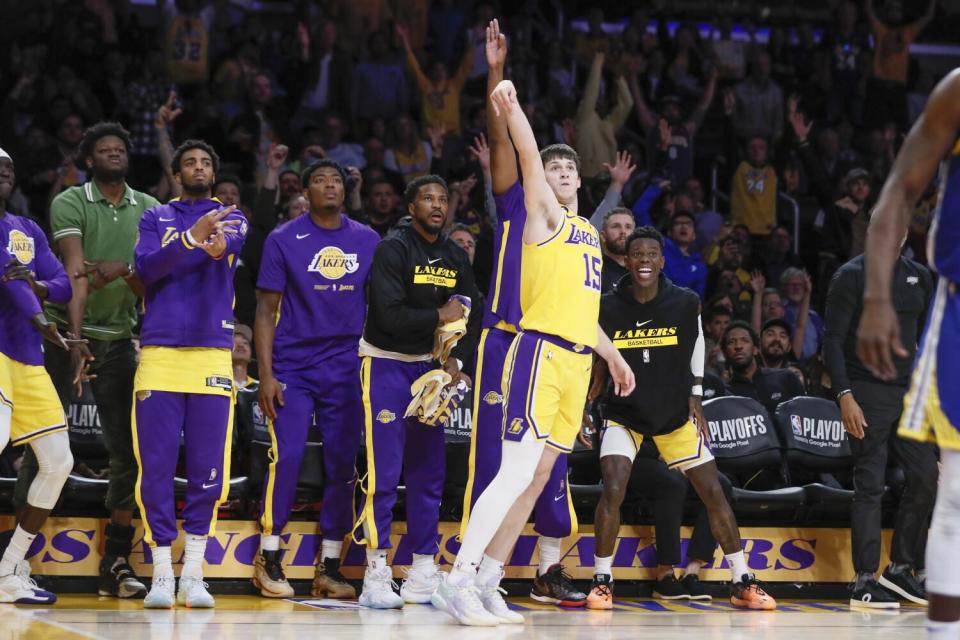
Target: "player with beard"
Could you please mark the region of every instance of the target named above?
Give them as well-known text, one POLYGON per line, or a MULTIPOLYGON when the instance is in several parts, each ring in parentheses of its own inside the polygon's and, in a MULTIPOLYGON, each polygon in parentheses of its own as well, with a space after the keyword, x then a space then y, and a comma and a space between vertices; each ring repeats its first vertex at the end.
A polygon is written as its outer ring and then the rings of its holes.
MULTIPOLYGON (((378 245, 373 257, 367 296, 368 309, 359 351, 367 468, 365 500, 354 530, 354 539, 362 531, 367 563, 359 605, 378 609, 401 608, 406 603, 427 603, 441 580, 434 558, 438 550, 438 521, 445 474, 445 430, 404 415, 411 400, 411 384, 438 367, 433 355, 436 328, 462 319, 465 314, 464 297, 475 309, 479 298, 466 252, 441 233, 447 223, 449 194, 445 180, 433 174, 413 179, 407 186, 405 198, 409 215, 378 245), (413 555, 412 567, 398 595, 392 590, 392 571, 387 562, 393 513, 402 471, 406 486, 407 534, 404 539, 413 555)), ((464 341, 459 342, 442 366, 455 386, 461 378, 461 361, 466 359, 464 341)))
MULTIPOLYGON (((144 289, 132 266, 138 225, 144 211, 159 204, 152 196, 135 190, 124 181, 128 170, 129 134, 118 123, 104 122, 87 129, 80 146, 81 155, 92 176, 91 182, 62 191, 52 202, 50 212, 52 236, 72 284, 72 297, 66 305, 47 304, 47 315, 69 334, 86 340, 73 345, 69 354, 53 349, 44 351, 45 364, 65 410, 73 397, 81 395, 80 377, 88 373, 109 458, 110 472, 105 503, 111 518, 106 526, 104 554, 100 566, 99 595, 124 598, 145 596, 146 590, 128 562, 135 530, 132 523, 137 465, 133 452, 130 426, 136 356, 132 335, 138 320, 137 303, 144 289)), ((22 505, 28 483, 37 472, 36 458, 28 451, 18 476, 15 502, 22 505)))
POLYGON ((632 211, 624 207, 617 207, 608 212, 604 217, 600 230, 601 245, 603 252, 601 287, 602 293, 609 291, 627 272, 625 266, 626 240, 636 227, 634 215, 632 211))
POLYGON ((792 341, 790 325, 783 318, 769 320, 764 324, 760 333, 760 356, 764 367, 772 369, 786 369, 790 364, 791 358, 790 345, 792 341))
POLYGON ((638 228, 627 241, 627 274, 601 301, 600 324, 635 374, 637 385, 635 392, 623 398, 607 385, 608 371, 602 360, 596 363, 590 392, 593 398, 603 393, 600 456, 604 490, 597 506, 595 576, 588 603, 589 608, 611 609, 613 596, 612 563, 620 509, 636 455, 645 438, 653 438, 666 465, 683 471, 708 510, 711 532, 722 548, 732 573, 731 602, 737 608, 771 610, 777 603, 762 590, 748 568, 741 547, 736 520, 720 484, 719 473, 706 441, 707 425, 702 413, 704 342, 697 294, 675 285, 661 272, 665 264, 662 235, 650 226, 638 228))
POLYGON ((762 404, 771 416, 775 415, 776 406, 780 403, 804 394, 803 386, 797 376, 785 369, 760 368, 757 359, 760 347, 760 338, 747 322, 735 321, 727 326, 721 340, 721 347, 731 376, 726 385, 727 395, 735 395, 753 398, 762 404))
POLYGON ((143 605, 147 608, 173 608, 176 602, 189 608, 212 608, 215 601, 206 588, 202 574, 207 538, 215 533, 218 505, 228 496, 233 415, 233 373, 232 369, 234 278, 236 264, 247 230, 247 221, 232 207, 223 207, 211 195, 220 160, 212 147, 200 140, 187 140, 174 152, 171 168, 184 197, 144 211, 134 252, 136 271, 145 288, 140 362, 134 379, 133 446, 139 469, 135 490, 144 528, 144 541, 152 547, 153 581, 143 605), (184 443, 187 489, 182 517, 186 541, 183 567, 176 599, 171 546, 178 536, 173 488, 181 437, 184 443))
POLYGON ((311 212, 279 227, 266 240, 257 286, 256 344, 260 374, 260 405, 267 418, 272 444, 261 513, 261 550, 255 561, 254 583, 266 597, 293 597, 294 591, 285 578, 280 562, 280 537, 289 518, 296 495, 297 482, 311 421, 319 427, 323 443, 325 482, 320 527, 323 537, 311 595, 315 597, 354 598, 357 593, 339 572, 343 540, 352 528, 356 457, 362 445, 362 410, 357 347, 365 319, 367 278, 379 237, 372 229, 342 214, 347 176, 343 168, 331 160, 319 160, 304 169, 303 181, 311 212))

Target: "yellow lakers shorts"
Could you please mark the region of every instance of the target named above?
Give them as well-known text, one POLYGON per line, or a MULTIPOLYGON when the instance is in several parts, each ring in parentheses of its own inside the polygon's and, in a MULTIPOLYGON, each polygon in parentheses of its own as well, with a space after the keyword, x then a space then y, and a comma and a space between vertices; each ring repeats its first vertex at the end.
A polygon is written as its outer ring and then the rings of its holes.
POLYGON ((21 445, 42 436, 58 431, 67 430, 64 412, 58 396, 51 380, 43 366, 23 364, 0 353, 0 402, 10 406, 12 411, 10 442, 13 446, 21 445))
POLYGON ((516 334, 507 354, 502 381, 504 407, 503 440, 521 441, 529 428, 537 439, 546 440, 546 444, 562 452, 571 452, 580 428, 592 364, 592 350, 588 347, 571 343, 554 336, 527 331, 516 334))
MULTIPOLYGON (((714 459, 700 431, 691 421, 687 421, 683 426, 669 433, 652 436, 664 462, 670 467, 685 471, 714 459)), ((621 455, 634 460, 645 437, 644 435, 631 430, 623 425, 611 420, 605 420, 601 434, 600 456, 621 455)))

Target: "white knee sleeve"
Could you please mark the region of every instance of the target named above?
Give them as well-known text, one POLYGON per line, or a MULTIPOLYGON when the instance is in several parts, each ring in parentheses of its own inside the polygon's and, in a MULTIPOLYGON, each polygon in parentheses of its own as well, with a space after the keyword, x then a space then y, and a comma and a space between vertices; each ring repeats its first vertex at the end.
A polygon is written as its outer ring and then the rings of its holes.
POLYGON ((0 452, 4 449, 9 441, 11 432, 12 416, 12 409, 10 406, 0 402, 0 452))
POLYGON ((941 457, 942 469, 940 483, 926 550, 927 587, 929 593, 953 597, 960 597, 960 556, 957 552, 960 547, 960 451, 941 449, 941 457))
POLYGON ((62 489, 73 467, 73 459, 69 445, 69 437, 66 431, 61 431, 50 435, 41 437, 31 442, 30 445, 37 457, 39 470, 29 488, 27 500, 29 505, 42 509, 53 509, 60 495, 62 489))
POLYGON ((520 442, 508 441, 503 442, 500 467, 495 477, 483 492, 473 507, 458 557, 458 564, 462 561, 469 564, 479 564, 484 552, 516 500, 532 482, 544 448, 545 441, 536 439, 530 429, 527 433, 520 442))

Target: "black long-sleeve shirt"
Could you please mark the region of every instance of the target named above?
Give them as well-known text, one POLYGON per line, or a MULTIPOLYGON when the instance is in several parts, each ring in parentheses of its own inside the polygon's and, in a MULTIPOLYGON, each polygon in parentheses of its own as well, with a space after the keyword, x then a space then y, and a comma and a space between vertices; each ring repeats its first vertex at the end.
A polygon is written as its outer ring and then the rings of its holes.
MULTIPOLYGON (((862 302, 865 280, 863 255, 854 258, 839 268, 832 279, 827 297, 823 351, 824 362, 832 381, 834 395, 849 389, 851 379, 883 383, 865 367, 856 354, 856 334, 862 311, 862 302)), ((892 284, 892 302, 898 316, 901 342, 910 354, 905 358, 893 357, 898 376, 891 384, 904 387, 908 385, 912 365, 933 289, 933 280, 929 271, 922 265, 901 256, 896 262, 892 284)))
MULTIPOLYGON (((454 293, 472 298, 472 313, 481 314, 480 299, 467 253, 454 242, 444 237, 430 244, 411 226, 409 219, 404 219, 377 247, 371 268, 368 295, 368 313, 363 337, 366 342, 382 350, 411 355, 429 354, 433 349, 434 336, 439 320, 439 309, 454 293)), ((464 360, 468 341, 462 340, 453 350, 453 356, 464 360)))

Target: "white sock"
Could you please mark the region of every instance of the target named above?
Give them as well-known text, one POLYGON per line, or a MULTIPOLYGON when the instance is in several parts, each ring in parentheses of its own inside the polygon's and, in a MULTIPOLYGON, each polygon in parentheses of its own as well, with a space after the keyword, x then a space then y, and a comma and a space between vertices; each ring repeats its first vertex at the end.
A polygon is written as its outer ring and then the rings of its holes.
POLYGON ((459 587, 468 585, 475 582, 477 575, 479 564, 476 564, 462 560, 458 560, 454 565, 447 578, 447 582, 453 586, 459 587))
POLYGON ((945 622, 939 621, 928 620, 927 621, 927 640, 956 640, 960 635, 960 621, 945 622))
POLYGON ((343 539, 337 540, 333 540, 323 539, 321 549, 321 562, 326 559, 329 558, 335 559, 339 561, 341 557, 343 543, 343 539))
POLYGON ((503 572, 504 563, 497 560, 485 554, 480 564, 476 578, 476 585, 483 587, 491 587, 499 585, 503 572))
POLYGON ((280 537, 276 535, 271 535, 261 534, 261 550, 268 551, 279 551, 280 537))
POLYGON ((18 525, 13 534, 0 562, 0 576, 13 574, 17 566, 25 557, 36 535, 28 533, 18 525))
POLYGON ((743 576, 750 573, 745 560, 742 550, 735 553, 725 555, 726 560, 729 565, 731 571, 733 583, 737 583, 742 582, 743 576))
POLYGON ((181 573, 181 577, 202 577, 202 566, 204 559, 207 542, 207 536, 196 535, 192 534, 186 534, 184 565, 181 573))
POLYGON ((418 572, 430 574, 434 573, 436 565, 435 564, 433 555, 423 554, 413 554, 412 570, 418 571, 418 572))
POLYGON ((612 564, 613 556, 604 557, 596 556, 595 554, 595 574, 606 575, 612 577, 612 564))
POLYGON ((168 577, 174 577, 172 562, 172 551, 170 546, 154 546, 151 550, 153 561, 153 578, 168 577))
POLYGON ((387 553, 385 550, 375 549, 367 549, 366 554, 367 570, 374 570, 381 569, 387 566, 387 553))
POLYGON ((684 573, 685 577, 687 575, 699 576, 699 572, 701 567, 701 563, 696 561, 692 561, 694 562, 689 562, 685 569, 684 573))
POLYGON ((540 560, 539 567, 539 575, 543 575, 554 565, 560 563, 560 538, 541 536, 539 539, 539 556, 540 560))

